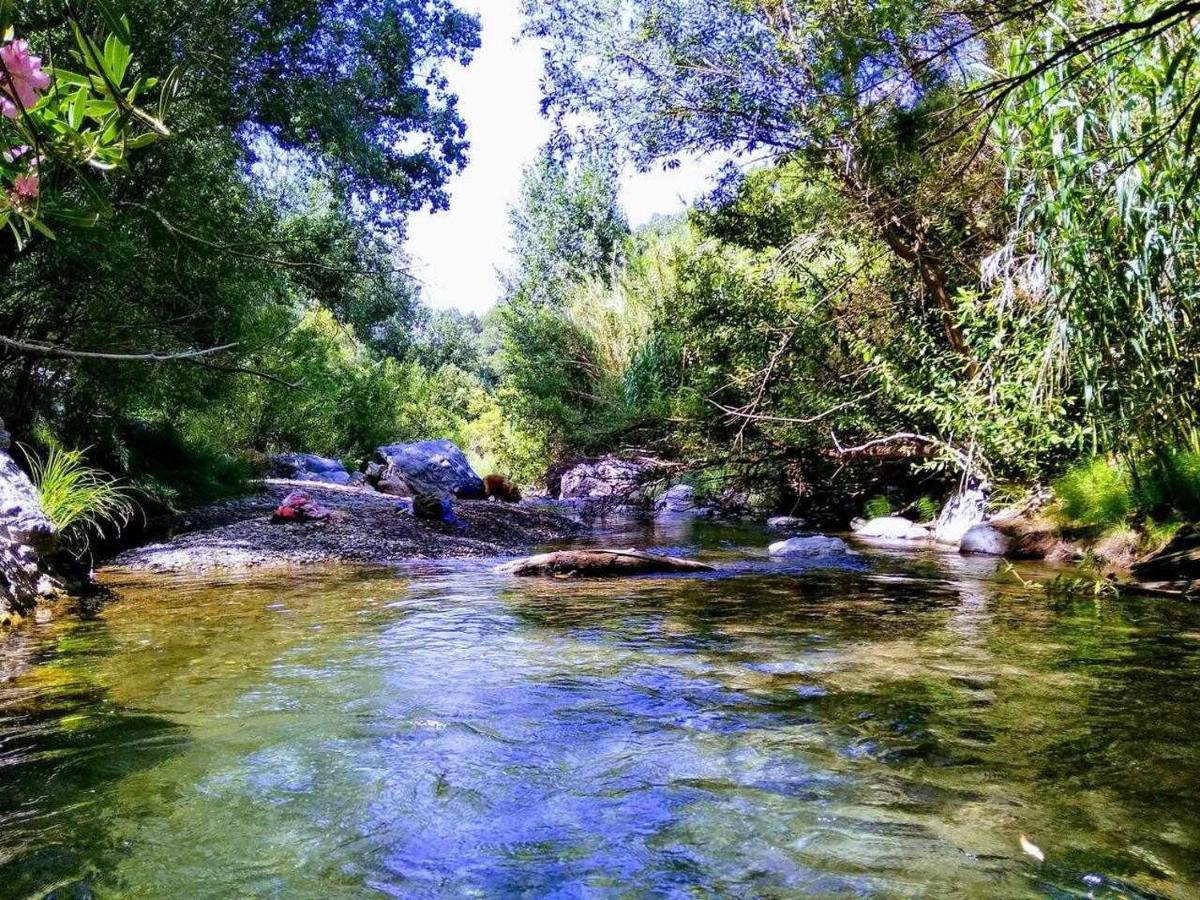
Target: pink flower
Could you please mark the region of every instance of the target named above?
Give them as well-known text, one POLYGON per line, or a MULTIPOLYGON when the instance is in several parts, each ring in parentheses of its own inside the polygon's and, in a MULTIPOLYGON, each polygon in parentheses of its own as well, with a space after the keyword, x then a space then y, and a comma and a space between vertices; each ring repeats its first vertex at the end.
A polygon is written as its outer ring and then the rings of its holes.
POLYGON ((36 202, 40 192, 40 182, 39 177, 36 173, 20 174, 14 178, 8 197, 14 206, 25 207, 31 206, 36 202))
POLYGON ((28 51, 28 43, 24 40, 14 40, 0 48, 0 93, 0 113, 11 119, 17 119, 21 108, 28 109, 37 104, 39 92, 46 90, 50 84, 50 75, 42 69, 41 57, 31 56, 28 51))

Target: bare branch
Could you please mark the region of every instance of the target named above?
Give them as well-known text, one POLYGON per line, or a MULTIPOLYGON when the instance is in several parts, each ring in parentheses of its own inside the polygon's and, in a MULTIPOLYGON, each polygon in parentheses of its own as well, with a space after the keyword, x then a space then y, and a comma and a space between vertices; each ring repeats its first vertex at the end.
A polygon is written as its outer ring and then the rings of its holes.
POLYGON ((93 359, 115 361, 124 361, 161 362, 193 360, 232 349, 239 345, 236 342, 208 348, 173 352, 159 351, 150 351, 127 353, 70 349, 39 341, 22 341, 0 335, 0 344, 23 354, 46 357, 72 359, 93 359))

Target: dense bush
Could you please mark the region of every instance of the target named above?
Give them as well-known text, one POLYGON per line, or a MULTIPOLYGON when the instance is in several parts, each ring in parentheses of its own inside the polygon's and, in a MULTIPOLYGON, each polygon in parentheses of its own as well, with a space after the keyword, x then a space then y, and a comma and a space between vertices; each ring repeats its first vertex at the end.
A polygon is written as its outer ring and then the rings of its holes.
POLYGON ((1054 483, 1054 492, 1060 503, 1064 523, 1072 527, 1092 529, 1106 529, 1125 523, 1134 511, 1134 494, 1128 473, 1124 467, 1104 458, 1095 458, 1073 467, 1054 483))

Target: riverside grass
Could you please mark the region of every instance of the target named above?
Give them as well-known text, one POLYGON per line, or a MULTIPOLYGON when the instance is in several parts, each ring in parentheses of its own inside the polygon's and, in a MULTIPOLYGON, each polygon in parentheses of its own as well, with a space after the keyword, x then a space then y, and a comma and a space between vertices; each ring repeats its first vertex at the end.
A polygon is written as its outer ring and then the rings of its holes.
POLYGON ((130 521, 136 509, 129 488, 117 479, 87 463, 84 450, 66 448, 51 443, 44 457, 25 445, 21 445, 44 513, 69 544, 80 551, 86 551, 93 536, 102 535, 110 528, 118 530, 130 521))

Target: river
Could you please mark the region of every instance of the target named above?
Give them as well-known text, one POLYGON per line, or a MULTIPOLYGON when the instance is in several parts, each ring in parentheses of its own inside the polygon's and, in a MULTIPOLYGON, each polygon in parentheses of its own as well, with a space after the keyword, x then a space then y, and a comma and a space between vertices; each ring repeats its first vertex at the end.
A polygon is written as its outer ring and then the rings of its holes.
POLYGON ((700 524, 695 530, 604 538, 696 552, 719 567, 716 576, 599 581, 515 580, 492 573, 493 560, 420 563, 385 571, 331 570, 199 580, 168 576, 111 578, 117 597, 90 619, 61 618, 27 638, 27 671, 0 687, 0 897, 734 896, 903 897, 1200 897, 1200 606, 1125 597, 1063 597, 1032 589, 998 561, 946 554, 869 552, 843 559, 784 564, 766 559, 763 534, 700 524))

